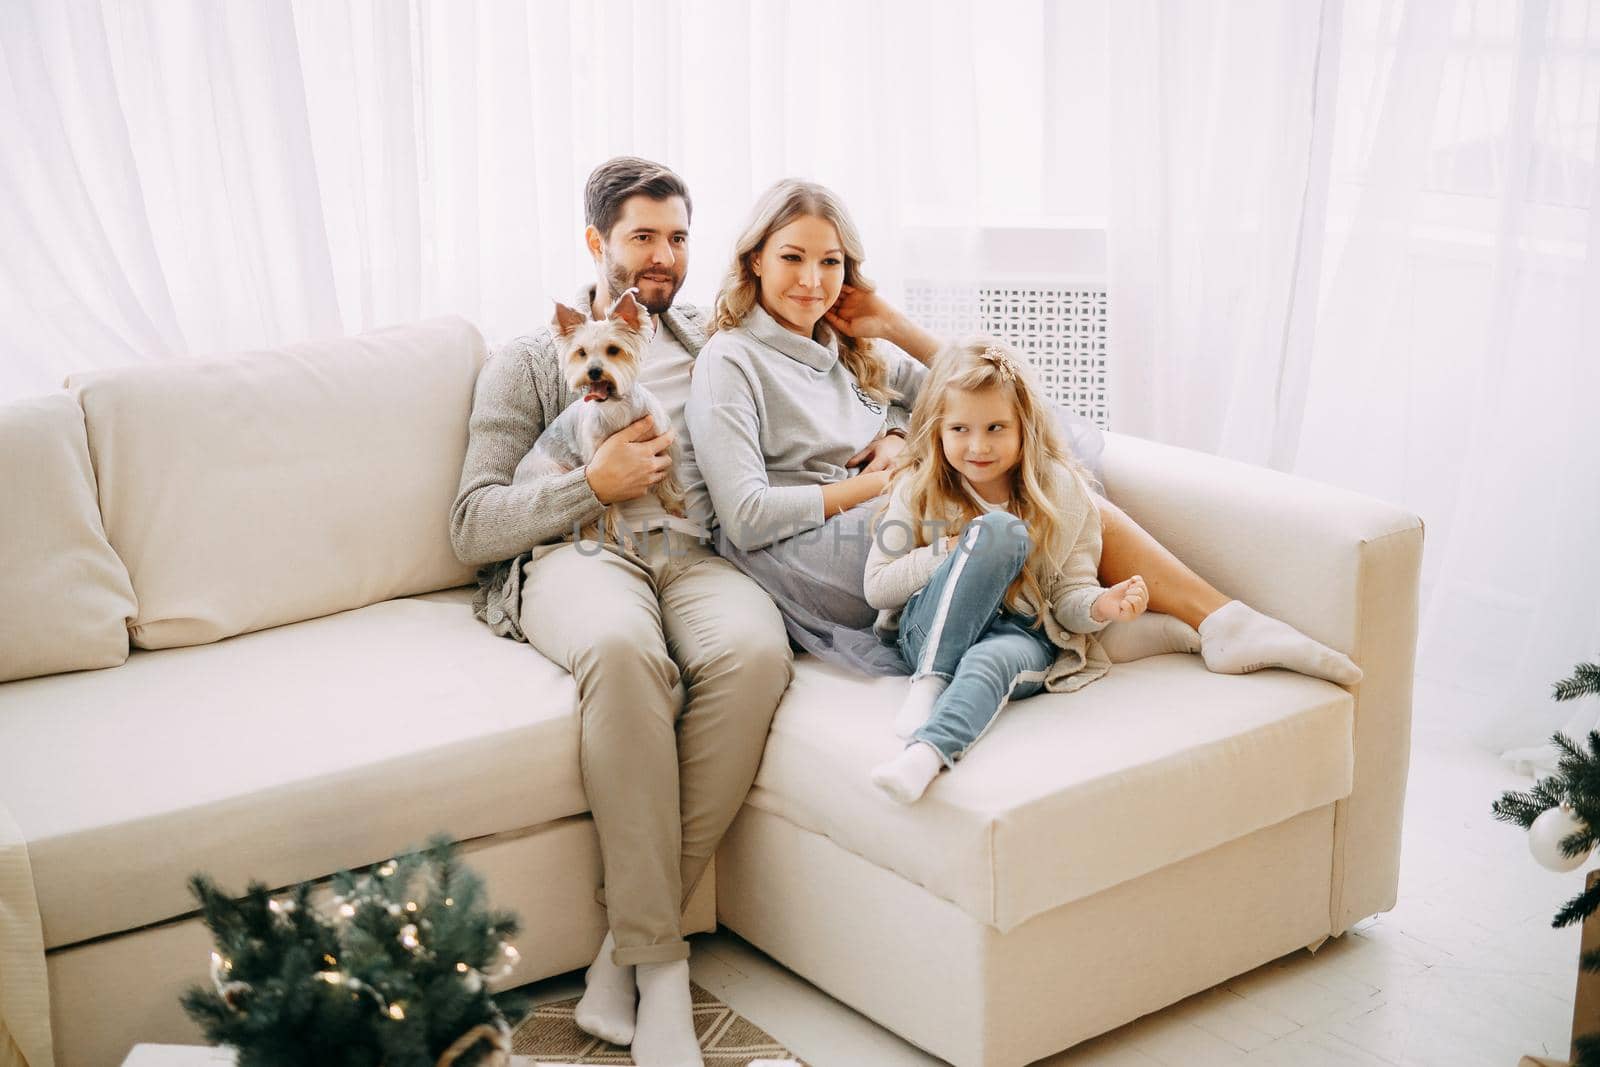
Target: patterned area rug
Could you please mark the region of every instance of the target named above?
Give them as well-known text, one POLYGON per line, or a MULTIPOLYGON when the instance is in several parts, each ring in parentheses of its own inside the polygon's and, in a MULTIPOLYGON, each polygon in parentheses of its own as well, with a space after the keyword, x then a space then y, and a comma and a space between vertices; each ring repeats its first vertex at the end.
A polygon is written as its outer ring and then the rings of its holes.
MULTIPOLYGON (((573 1021, 577 998, 537 1006, 513 1032, 513 1054, 529 1057, 534 1062, 553 1062, 601 1065, 633 1065, 629 1051, 583 1033, 573 1021)), ((706 1067, 744 1067, 756 1059, 796 1059, 780 1043, 697 985, 691 984, 694 1021, 706 1067)))

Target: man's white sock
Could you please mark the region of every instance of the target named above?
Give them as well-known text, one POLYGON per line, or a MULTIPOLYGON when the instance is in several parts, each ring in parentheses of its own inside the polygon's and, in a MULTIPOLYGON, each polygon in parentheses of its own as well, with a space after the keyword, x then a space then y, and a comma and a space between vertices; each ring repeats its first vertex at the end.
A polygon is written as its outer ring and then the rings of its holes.
POLYGON ((585 1032, 615 1045, 628 1046, 634 1038, 636 1011, 636 993, 635 970, 634 966, 619 966, 611 960, 615 945, 612 934, 608 932, 596 958, 586 972, 585 991, 575 1010, 575 1023, 585 1032))
POLYGON ((949 680, 933 675, 925 675, 912 681, 906 696, 895 718, 893 728, 897 737, 907 740, 927 722, 939 697, 948 686, 949 680))
POLYGON ((1150 611, 1128 621, 1112 623, 1099 633, 1098 639, 1112 663, 1122 663, 1168 653, 1195 653, 1201 651, 1201 637, 1195 629, 1174 616, 1150 611))
POLYGON ((639 1000, 636 1029, 631 1049, 632 1057, 637 1067, 704 1067, 695 1032, 687 960, 636 965, 639 1000))
POLYGON ((932 745, 920 741, 910 745, 898 756, 871 771, 872 783, 897 803, 910 804, 919 800, 944 765, 941 755, 932 745))
POLYGON ((1271 667, 1279 667, 1346 685, 1354 685, 1362 679, 1362 671, 1345 655, 1319 643, 1283 622, 1260 613, 1235 599, 1208 615, 1200 624, 1201 654, 1208 669, 1217 673, 1240 674, 1271 667))

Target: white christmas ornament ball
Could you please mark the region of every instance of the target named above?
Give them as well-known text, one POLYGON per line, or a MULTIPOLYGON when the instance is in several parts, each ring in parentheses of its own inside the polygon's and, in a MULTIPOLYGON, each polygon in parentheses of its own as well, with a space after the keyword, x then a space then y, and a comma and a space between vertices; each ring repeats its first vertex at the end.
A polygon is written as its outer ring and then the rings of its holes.
POLYGON ((1570 806, 1565 803, 1547 810, 1535 819, 1528 832, 1530 851, 1538 863, 1549 870, 1560 873, 1570 872, 1582 866, 1589 857, 1588 853, 1568 857, 1562 850, 1561 842, 1573 834, 1584 831, 1585 825, 1570 806))

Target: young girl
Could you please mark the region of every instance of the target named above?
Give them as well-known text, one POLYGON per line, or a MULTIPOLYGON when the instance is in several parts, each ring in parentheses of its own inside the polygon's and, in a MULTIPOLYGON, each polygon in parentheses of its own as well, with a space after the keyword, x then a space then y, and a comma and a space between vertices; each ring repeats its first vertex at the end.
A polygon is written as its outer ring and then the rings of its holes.
POLYGON ((865 569, 866 600, 880 611, 876 628, 886 640, 894 638, 914 680, 894 727, 910 743, 901 755, 873 770, 872 781, 897 802, 914 803, 943 767, 952 765, 982 735, 1008 701, 1037 693, 1074 691, 1104 674, 1110 664, 1094 635, 1111 622, 1131 620, 1145 611, 1149 595, 1143 578, 1136 575, 1107 590, 1097 583, 1101 541, 1099 520, 1080 466, 1060 440, 1056 424, 1027 364, 1006 345, 981 336, 954 344, 938 355, 915 407, 888 508, 877 526, 865 569))

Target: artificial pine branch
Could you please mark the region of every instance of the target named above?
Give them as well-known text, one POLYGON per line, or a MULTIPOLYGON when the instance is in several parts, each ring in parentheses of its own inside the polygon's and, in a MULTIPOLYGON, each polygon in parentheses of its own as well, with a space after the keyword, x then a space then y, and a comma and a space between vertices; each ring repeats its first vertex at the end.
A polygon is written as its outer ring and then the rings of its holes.
POLYGON ((1575 668, 1573 675, 1569 678, 1554 684, 1553 689, 1554 700, 1566 701, 1593 694, 1600 695, 1600 664, 1592 663, 1582 663, 1575 668))
POLYGON ((1561 752, 1559 764, 1581 765, 1588 757, 1584 750, 1579 747, 1578 743, 1568 736, 1558 732, 1552 736, 1552 742, 1561 752))
POLYGON ((1562 798, 1547 784, 1556 779, 1547 779, 1536 783, 1526 792, 1506 792, 1492 805, 1492 813, 1497 820, 1516 823, 1526 830, 1546 810, 1559 804, 1562 798))
POLYGON ((1585 919, 1600 907, 1600 880, 1594 886, 1587 888, 1569 901, 1557 914, 1551 926, 1558 928, 1567 926, 1585 919))
MULTIPOLYGON (((1569 835, 1560 842, 1561 850, 1566 857, 1573 858, 1581 855, 1586 856, 1593 851, 1597 841, 1595 832, 1587 828, 1569 835)), ((1579 815, 1584 821, 1586 827, 1592 825, 1589 819, 1583 817, 1583 812, 1579 811, 1579 815)))
MULTIPOLYGON (((360 873, 342 872, 330 879, 337 919, 326 916, 310 903, 311 886, 296 886, 286 899, 253 882, 241 898, 233 899, 203 875, 190 880, 205 921, 215 937, 214 988, 195 987, 183 996, 183 1005, 213 1043, 237 1047, 239 1067, 298 1067, 303 1064, 338 1064, 344 1067, 433 1067, 442 1051, 477 1026, 504 1027, 503 1015, 482 979, 507 963, 506 946, 519 927, 513 915, 484 908, 482 881, 455 861, 453 843, 437 837, 424 852, 409 853, 360 873)), ((461 1067, 480 1065, 492 1050, 482 1041, 454 1061, 461 1067)))

